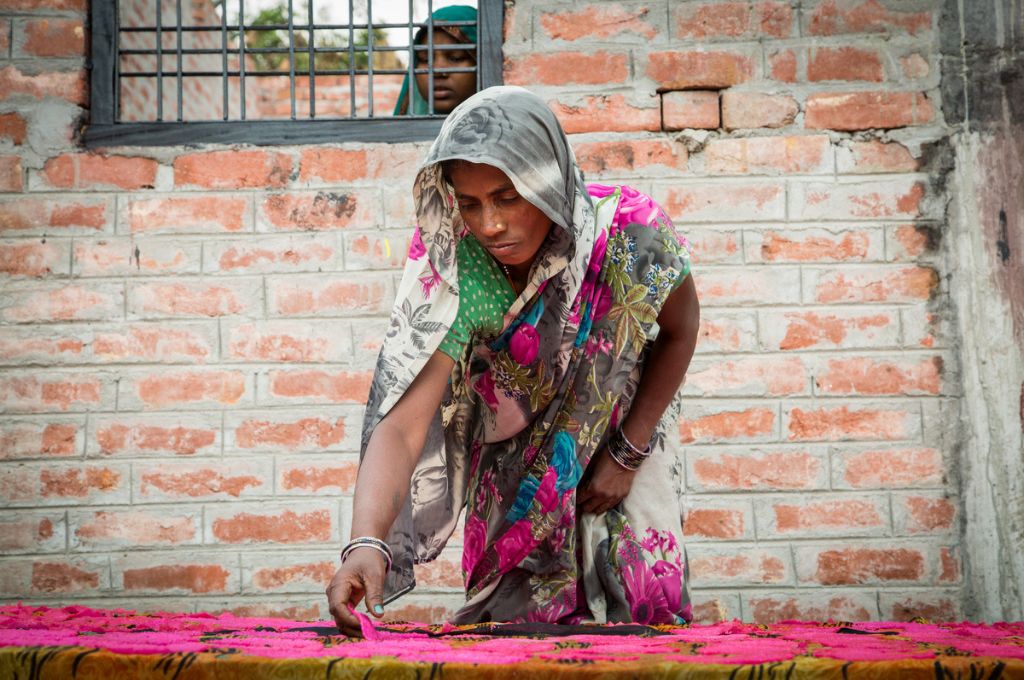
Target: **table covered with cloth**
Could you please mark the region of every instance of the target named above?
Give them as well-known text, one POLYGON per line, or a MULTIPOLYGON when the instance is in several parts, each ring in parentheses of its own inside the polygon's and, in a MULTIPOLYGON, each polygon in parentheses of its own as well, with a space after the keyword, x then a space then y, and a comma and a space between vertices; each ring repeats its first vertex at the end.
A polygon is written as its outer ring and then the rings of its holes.
POLYGON ((0 606, 0 678, 110 680, 119 678, 253 680, 268 678, 310 679, 359 678, 565 678, 961 678, 965 679, 1024 678, 1024 623, 826 622, 791 621, 768 625, 733 622, 689 626, 505 624, 431 625, 412 623, 375 624, 362 616, 364 638, 345 638, 329 623, 205 614, 145 613, 70 606, 61 608, 0 606))

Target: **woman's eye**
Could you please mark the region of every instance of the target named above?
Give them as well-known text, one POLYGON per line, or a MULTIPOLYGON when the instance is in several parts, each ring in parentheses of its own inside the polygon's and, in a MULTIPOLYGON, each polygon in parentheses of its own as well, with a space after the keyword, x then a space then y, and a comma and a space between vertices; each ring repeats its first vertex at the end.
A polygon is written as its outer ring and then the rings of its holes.
POLYGON ((499 199, 499 202, 504 205, 510 205, 515 203, 520 197, 517 195, 511 195, 509 196, 504 196, 499 199))
POLYGON ((463 62, 468 61, 468 54, 463 51, 456 51, 452 52, 449 52, 449 60, 453 62, 463 62))
POLYGON ((462 213, 473 211, 479 207, 477 203, 471 203, 459 202, 459 208, 462 213))

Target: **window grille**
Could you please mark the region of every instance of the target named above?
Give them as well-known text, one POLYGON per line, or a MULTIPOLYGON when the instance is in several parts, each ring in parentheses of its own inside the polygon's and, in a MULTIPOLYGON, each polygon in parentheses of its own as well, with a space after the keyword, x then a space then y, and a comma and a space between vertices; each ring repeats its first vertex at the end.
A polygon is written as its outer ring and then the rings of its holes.
POLYGON ((501 83, 503 0, 459 0, 478 7, 477 21, 442 21, 433 17, 436 0, 92 0, 91 118, 84 137, 87 146, 219 143, 284 144, 350 141, 388 142, 430 139, 438 133, 444 116, 434 112, 433 79, 437 74, 475 72, 477 90, 501 83), (428 74, 428 113, 424 115, 391 114, 404 78, 414 87, 416 73, 428 74), (476 23, 477 42, 435 45, 435 31, 465 27, 476 23), (475 50, 476 67, 437 67, 439 54, 475 50), (416 54, 426 55, 426 66, 417 65, 416 54), (414 37, 422 30, 423 44, 414 44, 414 37))

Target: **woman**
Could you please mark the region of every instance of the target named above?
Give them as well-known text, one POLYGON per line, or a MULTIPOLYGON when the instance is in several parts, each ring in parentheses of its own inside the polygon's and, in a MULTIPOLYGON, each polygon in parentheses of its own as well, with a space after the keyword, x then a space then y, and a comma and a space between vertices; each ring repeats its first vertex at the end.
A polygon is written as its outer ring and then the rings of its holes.
MULTIPOLYGON (((433 68, 434 114, 448 114, 459 104, 477 91, 476 48, 454 50, 442 49, 434 51, 433 68), (473 71, 449 73, 435 71, 447 68, 473 68, 473 71)), ((409 94, 412 89, 412 113, 416 115, 426 115, 430 114, 429 95, 431 88, 430 73, 415 73, 416 88, 410 88, 409 75, 405 77, 393 115, 409 115, 409 94)), ((446 46, 462 44, 475 44, 477 40, 477 25, 460 26, 436 26, 433 35, 434 46, 446 46)), ((435 21, 446 22, 477 21, 477 10, 472 6, 456 5, 438 9, 431 16, 435 21)), ((415 69, 426 69, 430 67, 428 51, 416 49, 414 53, 415 69)), ((414 45, 421 46, 427 43, 427 28, 419 28, 414 39, 414 45)))
POLYGON ((467 513, 462 564, 468 600, 452 621, 597 621, 678 622, 690 619, 677 493, 678 465, 662 444, 666 429, 674 433, 678 408, 670 408, 694 350, 699 314, 686 243, 677 237, 663 211, 647 197, 626 187, 585 186, 563 131, 543 101, 520 87, 495 87, 476 94, 450 114, 415 181, 417 229, 371 389, 363 432, 363 456, 354 497, 352 537, 327 592, 331 612, 343 632, 358 633, 358 623, 348 607, 365 597, 369 611, 380 617, 385 602, 413 587, 412 563, 435 559, 447 541, 464 506, 467 513), (655 320, 661 331, 649 342, 655 320))

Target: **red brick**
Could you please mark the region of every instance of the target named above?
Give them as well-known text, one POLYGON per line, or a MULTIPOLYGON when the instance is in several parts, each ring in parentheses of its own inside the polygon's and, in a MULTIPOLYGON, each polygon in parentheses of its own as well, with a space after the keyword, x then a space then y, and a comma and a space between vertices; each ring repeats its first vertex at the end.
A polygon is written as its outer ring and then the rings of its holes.
POLYGON ((388 282, 387 278, 350 275, 339 277, 318 276, 312 277, 285 277, 268 279, 267 284, 269 297, 268 307, 272 315, 285 316, 329 316, 387 312, 391 304, 388 282))
POLYGON ((852 302, 870 303, 875 302, 919 302, 929 300, 938 285, 938 276, 934 269, 923 267, 906 267, 897 269, 884 269, 880 268, 819 272, 805 283, 814 300, 821 303, 852 302))
POLYGON ((57 594, 85 593, 99 590, 104 586, 107 579, 101 563, 75 560, 70 562, 60 562, 41 560, 32 564, 30 594, 57 594))
POLYGON ((433 561, 414 565, 414 573, 417 584, 421 584, 426 588, 462 589, 464 584, 461 575, 461 559, 439 557, 433 561))
POLYGON ((714 316, 706 316, 701 319, 698 334, 698 346, 701 353, 753 351, 757 348, 756 333, 756 320, 752 315, 719 313, 714 316))
POLYGON ((318 603, 312 603, 307 606, 292 605, 285 603, 275 603, 261 602, 232 607, 223 610, 215 608, 203 608, 210 613, 228 613, 238 617, 267 618, 280 618, 298 621, 311 621, 324 620, 328 615, 326 608, 326 600, 324 600, 325 606, 323 612, 318 603))
POLYGON ((789 37, 793 27, 793 11, 788 3, 780 2, 703 2, 676 5, 673 17, 673 37, 681 39, 735 38, 765 35, 777 38, 789 37))
POLYGON ((273 194, 263 199, 259 206, 258 219, 261 228, 292 231, 297 230, 315 231, 354 228, 371 228, 378 225, 377 198, 369 192, 337 192, 322 191, 314 193, 293 193, 273 194))
POLYGON ((922 216, 925 209, 923 205, 926 194, 925 184, 901 177, 899 180, 834 184, 806 184, 795 187, 791 195, 794 217, 802 219, 836 219, 916 218, 922 216))
POLYGON ((303 592, 325 588, 330 581, 337 569, 335 562, 330 560, 322 560, 277 567, 265 566, 257 562, 250 566, 251 574, 248 580, 250 588, 255 591, 264 592, 303 592))
POLYGON ((705 145, 705 169, 710 174, 751 174, 760 173, 779 174, 824 173, 832 171, 831 143, 826 135, 798 136, 751 138, 726 138, 711 140, 705 145))
POLYGON ((270 273, 316 271, 335 268, 333 264, 341 258, 334 234, 312 234, 308 236, 262 237, 233 241, 221 241, 204 244, 204 270, 210 272, 255 273, 270 273))
POLYGON ((18 375, 9 373, 0 379, 0 403, 4 403, 10 410, 33 411, 51 411, 86 410, 98 408, 104 403, 104 396, 108 396, 109 386, 100 380, 81 375, 18 375))
POLYGON ((18 323, 44 321, 90 321, 120 319, 123 315, 124 296, 122 283, 107 283, 91 285, 78 285, 63 282, 55 285, 18 288, 9 284, 0 300, 0 317, 5 321, 18 323))
POLYGON ((679 426, 680 441, 685 444, 694 443, 712 443, 762 439, 771 437, 776 429, 776 414, 774 409, 754 407, 743 410, 731 410, 712 413, 695 418, 682 417, 679 426))
POLYGON ((124 591, 147 591, 160 593, 170 590, 178 591, 182 590, 196 594, 224 592, 228 590, 232 575, 225 566, 214 564, 179 564, 124 569, 122 577, 124 591))
POLYGON ((84 106, 88 103, 88 91, 86 85, 85 70, 69 72, 43 72, 32 74, 25 74, 12 64, 0 70, 0 93, 4 93, 6 98, 22 95, 41 100, 47 98, 63 99, 77 105, 84 106))
POLYGON ((920 581, 926 575, 925 556, 919 549, 906 547, 900 548, 874 548, 859 547, 835 549, 798 548, 796 558, 801 582, 810 582, 825 585, 846 585, 920 581))
POLYGON ((4 6, 5 10, 15 12, 19 11, 48 10, 64 10, 80 12, 84 12, 86 8, 86 4, 85 0, 5 0, 4 6))
POLYGON ((798 79, 798 61, 796 51, 788 48, 770 53, 768 57, 768 65, 771 78, 777 81, 788 83, 795 83, 798 79))
POLYGON ((269 461, 259 464, 249 461, 243 467, 235 464, 209 464, 176 462, 172 472, 163 463, 146 466, 137 465, 135 471, 137 487, 135 497, 137 501, 179 502, 183 500, 204 500, 238 498, 269 493, 272 485, 269 461))
POLYGON ((24 190, 24 180, 21 162, 21 157, 16 155, 0 155, 0 192, 20 192, 24 190))
MULTIPOLYGON (((345 271, 352 271, 370 269, 391 269, 399 271, 403 268, 407 258, 409 238, 388 238, 387 233, 379 230, 375 232, 363 233, 348 232, 343 235, 345 258, 345 271)), ((682 164, 685 165, 685 148, 682 152, 683 160, 682 164)))
POLYGON ((629 77, 629 58, 627 54, 601 51, 582 52, 531 53, 518 57, 506 57, 504 64, 504 80, 506 84, 527 86, 546 85, 555 85, 559 86, 572 84, 591 85, 608 85, 624 83, 629 77))
POLYGON ((573 41, 583 39, 595 39, 622 38, 626 33, 650 41, 660 32, 650 21, 651 8, 644 6, 627 7, 617 4, 595 3, 575 11, 566 11, 544 12, 539 15, 539 26, 548 37, 554 40, 573 41))
POLYGON ((885 8, 879 0, 824 0, 809 13, 805 7, 805 19, 809 35, 834 35, 850 33, 884 33, 907 32, 915 35, 932 27, 932 14, 924 11, 918 12, 885 8))
POLYGON ((811 48, 807 68, 807 81, 859 81, 880 82, 884 81, 884 71, 881 59, 877 51, 852 47, 822 47, 811 48))
POLYGON ((198 511, 190 514, 175 514, 166 510, 154 511, 129 510, 125 511, 92 511, 80 514, 72 514, 71 520, 72 538, 72 548, 99 548, 110 549, 149 546, 168 546, 195 543, 200 539, 198 511))
POLYGON ((887 448, 883 450, 850 451, 837 453, 835 475, 846 486, 859 489, 872 488, 935 487, 944 484, 944 466, 941 452, 932 448, 887 448))
POLYGON ((787 396, 809 393, 808 373, 800 359, 796 357, 768 357, 736 359, 735 361, 719 360, 705 366, 691 365, 684 390, 688 393, 709 396, 747 395, 758 396, 787 396))
POLYGON ((279 459, 277 485, 278 493, 295 494, 322 494, 333 496, 340 494, 351 494, 354 489, 359 464, 353 462, 311 463, 307 460, 299 462, 289 462, 279 459))
POLYGON ((693 587, 777 584, 791 582, 792 577, 788 551, 748 548, 739 550, 735 549, 709 548, 694 546, 690 551, 689 564, 693 587))
POLYGON ((215 355, 215 337, 213 327, 180 325, 171 327, 163 326, 144 326, 124 327, 120 330, 96 333, 93 338, 92 348, 94 359, 106 362, 128 362, 137 361, 160 362, 189 362, 202 363, 215 355))
POLYGON ((305 416, 292 413, 275 411, 272 416, 236 416, 237 424, 227 426, 233 435, 233 447, 242 450, 264 450, 278 452, 283 449, 289 451, 308 451, 337 449, 345 442, 346 430, 344 417, 305 416))
POLYGON ((757 624, 766 625, 786 621, 866 621, 876 618, 876 606, 874 602, 874 593, 869 594, 831 595, 827 593, 816 593, 795 596, 750 595, 747 600, 747 610, 752 621, 757 624))
POLYGON ((959 583, 961 574, 960 561, 956 549, 944 547, 940 549, 940 571, 938 579, 940 583, 959 583))
POLYGON ((219 428, 211 423, 205 423, 180 417, 172 419, 162 416, 159 420, 131 419, 110 417, 100 420, 94 427, 97 452, 103 455, 120 455, 135 456, 148 454, 189 456, 199 453, 219 453, 219 428))
POLYGON ((63 552, 65 548, 65 520, 63 511, 45 513, 29 512, 8 513, 0 519, 0 549, 6 554, 25 552, 33 553, 48 552, 63 552))
POLYGON ((34 233, 52 233, 52 229, 63 230, 102 230, 109 222, 108 212, 109 198, 83 198, 19 197, 11 200, 0 202, 0 232, 19 231, 34 233))
POLYGON ((747 128, 779 128, 792 124, 800 107, 792 97, 785 95, 774 95, 756 92, 749 92, 728 90, 722 94, 722 126, 728 130, 747 128))
POLYGON ((225 338, 225 357, 238 360, 306 363, 347 360, 352 356, 349 322, 321 321, 304 323, 299 321, 268 321, 235 325, 223 330, 225 338))
POLYGON ((694 274, 702 305, 708 306, 721 305, 727 306, 777 304, 795 304, 800 302, 800 270, 775 267, 768 269, 747 268, 717 268, 713 270, 697 270, 694 274))
POLYGON ((958 621, 962 619, 962 611, 958 601, 960 594, 950 595, 930 595, 926 594, 907 596, 904 592, 888 593, 882 592, 880 596, 880 606, 884 620, 901 621, 911 621, 915 619, 938 622, 958 621))
POLYGON ((953 530, 957 514, 955 504, 946 498, 942 498, 915 496, 909 496, 902 499, 896 516, 903 519, 898 522, 898 529, 909 534, 934 533, 946 534, 953 530))
POLYGON ((231 512, 229 507, 207 518, 208 532, 213 540, 228 544, 261 543, 273 543, 326 542, 335 538, 335 520, 331 511, 327 509, 293 510, 262 510, 256 513, 242 512, 231 512))
POLYGON ((142 241, 126 238, 92 241, 74 240, 74 273, 78 276, 133 276, 159 274, 199 274, 200 266, 201 243, 149 242, 142 241))
POLYGON ((5 18, 0 20, 0 57, 6 59, 10 56, 11 30, 11 20, 9 19, 5 18))
POLYGON ((24 141, 27 135, 27 122, 23 116, 16 112, 0 113, 0 139, 9 139, 15 145, 21 145, 24 141))
POLYGON ((937 250, 939 235, 934 227, 927 225, 910 224, 889 227, 889 260, 915 260, 922 256, 937 250))
MULTIPOLYGON (((381 620, 386 623, 388 622, 447 621, 452 619, 458 608, 458 604, 444 605, 438 604, 432 599, 423 604, 403 604, 399 606, 392 604, 385 608, 385 614, 381 620)), ((409 598, 403 598, 402 603, 408 602, 409 598)))
POLYGON ((81 20, 75 19, 46 18, 26 20, 17 28, 23 31, 24 40, 21 44, 18 56, 29 57, 81 57, 85 55, 85 30, 81 20))
POLYGON ((89 348, 86 343, 87 337, 72 330, 52 332, 49 328, 28 326, 14 327, 0 328, 0 359, 3 363, 14 364, 28 364, 44 362, 54 364, 66 362, 75 363, 82 361, 89 354, 89 348))
POLYGON ((166 371, 133 379, 122 380, 122 385, 145 408, 163 408, 186 405, 205 404, 218 406, 238 404, 248 394, 247 377, 244 373, 236 371, 207 371, 203 372, 186 370, 177 372, 166 371))
POLYGON ((739 618, 740 606, 738 596, 734 593, 714 593, 702 590, 691 592, 692 613, 693 617, 692 623, 698 625, 709 625, 739 618))
POLYGON ((788 536, 849 535, 878 534, 888 529, 888 501, 884 496, 877 499, 857 499, 837 498, 818 501, 805 501, 794 503, 786 503, 766 501, 759 502, 755 509, 755 513, 759 520, 758 535, 778 537, 788 536))
POLYGON ((128 306, 130 315, 140 318, 158 318, 217 317, 252 313, 259 310, 261 291, 250 281, 234 279, 221 283, 208 283, 204 281, 181 281, 174 283, 137 283, 129 287, 128 306))
POLYGON ((624 172, 645 174, 651 170, 659 169, 682 172, 686 170, 688 156, 685 147, 670 140, 652 139, 639 140, 607 141, 578 143, 574 145, 577 161, 581 169, 588 175, 615 174, 624 172))
POLYGON ((816 394, 829 395, 939 395, 942 386, 943 362, 940 357, 928 357, 918 360, 907 358, 893 361, 869 357, 830 358, 816 373, 815 380, 816 394))
POLYGON ((692 230, 688 229, 686 235, 690 243, 692 260, 697 265, 716 263, 742 263, 742 253, 740 249, 741 234, 740 230, 728 227, 722 229, 700 228, 705 225, 693 225, 692 230))
POLYGON ((267 188, 281 187, 288 183, 292 168, 292 160, 287 154, 258 150, 222 150, 186 154, 176 157, 173 164, 175 187, 195 186, 211 189, 267 188))
POLYGON ((828 312, 802 311, 784 312, 779 318, 767 313, 761 327, 767 336, 764 340, 769 348, 786 351, 809 349, 845 349, 869 347, 893 347, 898 343, 899 319, 893 312, 882 311, 875 313, 866 313, 857 311, 829 310, 828 312))
POLYGON ((919 53, 913 53, 899 58, 901 69, 905 77, 909 79, 922 79, 929 75, 931 68, 928 60, 919 53))
POLYGON ((718 221, 743 221, 751 219, 765 220, 785 218, 785 187, 780 183, 745 183, 725 184, 717 182, 705 184, 692 184, 669 187, 655 197, 674 220, 685 222, 718 221))
POLYGON ((267 376, 268 392, 260 391, 278 399, 301 400, 305 403, 351 403, 364 404, 368 396, 372 375, 369 371, 356 372, 348 371, 329 372, 315 369, 304 370, 270 371, 267 376))
POLYGON ((694 453, 687 458, 691 469, 687 478, 692 489, 710 491, 767 490, 791 490, 821 488, 825 483, 825 465, 821 458, 804 451, 770 451, 741 455, 727 453, 694 453))
POLYGON ((649 53, 646 75, 654 81, 659 88, 674 90, 689 89, 722 89, 754 79, 755 63, 752 57, 746 54, 723 51, 669 51, 649 53))
POLYGON ((720 539, 740 539, 747 536, 744 512, 739 509, 707 508, 690 509, 685 515, 683 522, 684 536, 720 539))
POLYGON ((350 182, 368 178, 368 165, 373 156, 363 149, 312 148, 302 149, 299 165, 300 169, 299 179, 304 182, 315 180, 327 182, 350 182))
POLYGON ((27 458, 60 458, 78 455, 81 451, 81 435, 84 430, 84 423, 70 422, 26 421, 13 421, 9 420, 0 426, 0 460, 11 460, 27 458))
POLYGON ((795 407, 790 410, 788 422, 789 440, 796 441, 888 440, 907 439, 919 433, 919 414, 898 408, 883 408, 839 406, 810 409, 795 407))
POLYGON ((129 501, 129 468, 125 465, 93 465, 73 464, 69 462, 61 464, 31 464, 9 465, 0 479, 0 495, 5 505, 23 505, 27 503, 36 507, 44 505, 65 505, 77 503, 125 503, 129 501))
POLYGON ((566 133, 650 131, 655 132, 661 130, 661 115, 659 107, 639 107, 632 104, 621 94, 586 96, 571 104, 555 100, 548 102, 550 108, 554 111, 566 133))
POLYGON ((912 172, 918 170, 920 165, 919 161, 913 157, 908 149, 898 142, 882 142, 874 140, 867 141, 850 141, 847 147, 840 147, 840 153, 837 160, 840 172, 847 173, 889 173, 912 172))
POLYGON ((748 232, 749 237, 745 239, 748 262, 830 262, 877 260, 883 259, 883 234, 878 230, 830 230, 808 229, 778 231, 748 232))
POLYGON ((129 199, 127 209, 127 219, 131 233, 211 233, 238 232, 247 229, 251 214, 249 198, 239 196, 220 196, 197 195, 159 198, 129 199))
POLYGON ((696 129, 718 129, 720 125, 720 111, 719 96, 717 91, 670 91, 662 94, 662 129, 667 130, 696 129))
POLYGON ((924 94, 915 92, 874 91, 870 92, 842 92, 816 93, 809 96, 805 105, 805 127, 815 129, 828 129, 846 131, 877 129, 890 129, 927 124, 933 120, 933 107, 924 94))
POLYGON ((42 171, 49 186, 57 188, 79 189, 108 188, 128 190, 151 188, 155 185, 158 164, 155 160, 147 158, 119 156, 107 156, 92 154, 65 154, 48 160, 42 171))
POLYGON ((53 274, 69 274, 69 243, 43 239, 39 241, 0 241, 0 275, 8 275, 14 277, 41 277, 53 274))

